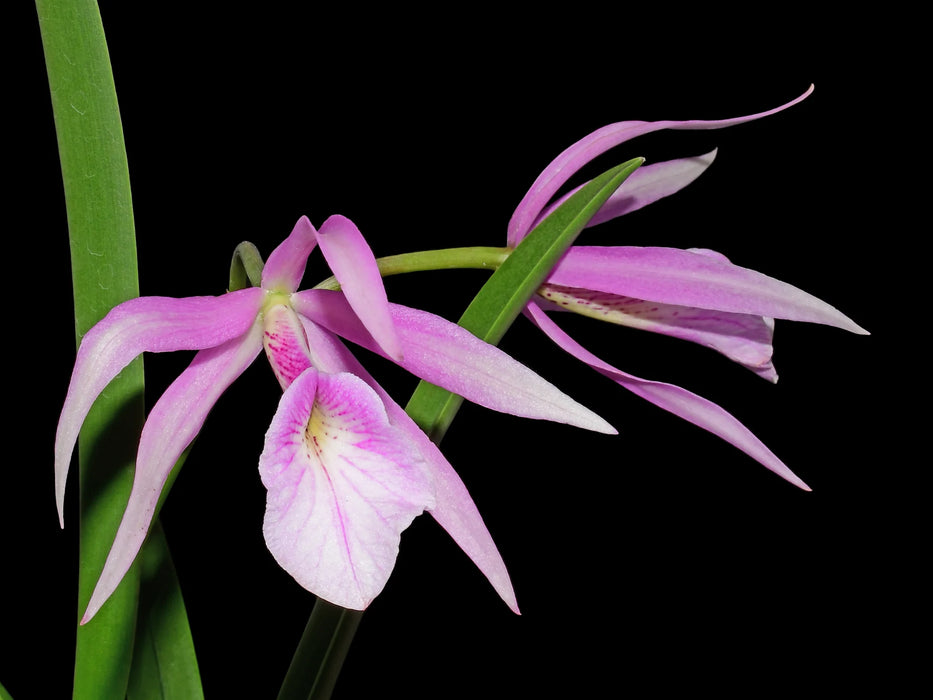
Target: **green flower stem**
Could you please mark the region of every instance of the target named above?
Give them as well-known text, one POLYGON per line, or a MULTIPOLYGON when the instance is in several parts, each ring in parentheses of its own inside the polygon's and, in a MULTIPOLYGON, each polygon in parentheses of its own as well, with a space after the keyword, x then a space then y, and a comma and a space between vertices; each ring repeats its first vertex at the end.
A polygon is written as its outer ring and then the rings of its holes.
MULTIPOLYGON (((382 277, 413 272, 449 269, 487 269, 493 272, 507 259, 512 250, 505 247, 485 247, 477 246, 413 252, 384 257, 377 260, 382 277)), ((335 290, 341 288, 335 277, 330 277, 315 286, 315 289, 326 289, 335 290)))
POLYGON ((322 599, 317 599, 278 696, 278 700, 323 700, 330 698, 351 643, 364 612, 339 607, 322 599), (310 669, 319 669, 318 673, 309 673, 310 669))

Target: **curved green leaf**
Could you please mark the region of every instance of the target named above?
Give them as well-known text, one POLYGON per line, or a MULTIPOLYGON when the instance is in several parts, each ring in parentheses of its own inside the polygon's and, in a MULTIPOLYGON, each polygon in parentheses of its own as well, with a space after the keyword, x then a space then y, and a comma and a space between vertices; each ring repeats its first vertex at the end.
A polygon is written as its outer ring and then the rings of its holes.
POLYGON ((140 556, 142 583, 139 607, 139 618, 127 695, 128 700, 162 700, 176 698, 188 700, 200 700, 204 697, 192 638, 178 580, 161 525, 157 519, 140 556))
MULTIPOLYGON (((567 249, 612 193, 644 162, 644 158, 635 158, 611 169, 590 181, 534 228, 493 274, 470 304, 458 323, 478 337, 492 344, 497 344, 567 249)), ((462 402, 462 397, 421 380, 405 410, 437 443, 444 436, 462 402)))

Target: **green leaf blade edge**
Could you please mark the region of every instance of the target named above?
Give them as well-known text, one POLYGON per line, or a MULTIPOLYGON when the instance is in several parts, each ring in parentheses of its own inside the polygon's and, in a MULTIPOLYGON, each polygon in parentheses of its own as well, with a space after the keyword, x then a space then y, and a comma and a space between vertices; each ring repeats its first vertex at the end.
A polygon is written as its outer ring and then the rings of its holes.
MULTIPOLYGON (((571 196, 531 231, 486 282, 457 323, 490 344, 497 344, 559 260, 571 246, 588 222, 625 180, 644 162, 644 158, 635 158, 613 168, 592 180, 571 196)), ((438 442, 445 434, 462 402, 462 397, 422 380, 405 409, 425 432, 438 442)))

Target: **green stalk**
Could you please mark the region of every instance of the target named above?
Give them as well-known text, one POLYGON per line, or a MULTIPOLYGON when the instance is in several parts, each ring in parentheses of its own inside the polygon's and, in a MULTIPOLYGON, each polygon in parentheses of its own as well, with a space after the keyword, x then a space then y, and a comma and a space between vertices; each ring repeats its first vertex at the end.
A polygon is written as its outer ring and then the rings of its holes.
POLYGON ((339 607, 319 598, 315 604, 278 696, 278 700, 314 700, 330 698, 351 643, 364 612, 339 607))
MULTIPOLYGON (((376 260, 382 277, 412 272, 451 269, 485 269, 494 271, 506 260, 511 252, 509 248, 477 246, 423 251, 387 256, 376 260)), ((314 286, 318 289, 338 290, 340 286, 335 277, 331 277, 314 286)))

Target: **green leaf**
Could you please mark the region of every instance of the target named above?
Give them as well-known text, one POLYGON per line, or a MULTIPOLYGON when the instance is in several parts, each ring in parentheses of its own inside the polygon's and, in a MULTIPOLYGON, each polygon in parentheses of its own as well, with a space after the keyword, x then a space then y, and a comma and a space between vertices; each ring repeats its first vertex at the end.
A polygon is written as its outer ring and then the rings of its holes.
MULTIPOLYGON (((535 292, 546 279, 550 271, 599 209, 625 179, 641 165, 644 159, 636 158, 611 169, 587 183, 530 232, 488 280, 461 317, 459 324, 486 342, 497 344, 535 292)), ((405 411, 437 442, 443 437, 462 402, 462 398, 428 382, 420 381, 405 411)))
POLYGON ((192 445, 188 446, 174 466, 167 479, 156 508, 156 518, 140 554, 141 579, 138 621, 127 695, 128 700, 137 700, 182 698, 196 700, 204 698, 195 650, 180 586, 162 526, 157 517, 167 496, 190 452, 192 445))
MULTIPOLYGON (((116 93, 100 14, 95 0, 36 0, 59 148, 69 230, 77 341, 114 306, 138 295, 136 247, 128 167, 116 93)), ((78 618, 86 607, 112 543, 131 490, 136 444, 144 419, 142 360, 137 358, 112 381, 88 414, 78 440, 80 496, 78 618)), ((126 696, 136 624, 140 570, 137 562, 93 620, 77 629, 73 697, 78 698, 118 698, 126 696)), ((177 607, 165 612, 178 629, 177 607)), ((174 602, 174 595, 162 599, 174 602)))
POLYGON ((139 609, 139 619, 127 696, 128 700, 159 700, 177 698, 200 700, 203 694, 193 642, 177 576, 161 525, 157 520, 140 555, 142 582, 139 609))
MULTIPOLYGON (((93 0, 37 1, 60 154, 70 238, 77 340, 113 306, 138 294, 136 252, 130 188, 121 125, 107 48, 98 8, 93 0)), ((80 525, 79 616, 86 606, 118 526, 131 487, 135 444, 144 416, 142 362, 137 359, 114 380, 86 418, 79 440, 80 525)), ((74 698, 124 697, 133 645, 138 589, 138 572, 134 566, 104 608, 89 624, 77 628, 74 698)))

